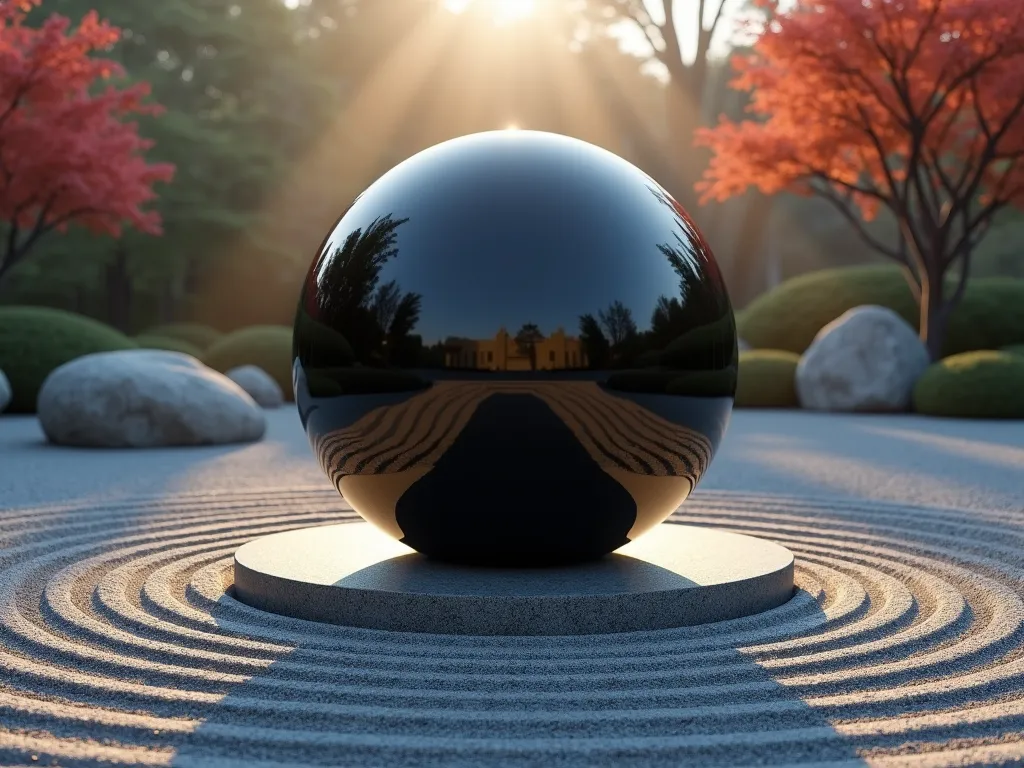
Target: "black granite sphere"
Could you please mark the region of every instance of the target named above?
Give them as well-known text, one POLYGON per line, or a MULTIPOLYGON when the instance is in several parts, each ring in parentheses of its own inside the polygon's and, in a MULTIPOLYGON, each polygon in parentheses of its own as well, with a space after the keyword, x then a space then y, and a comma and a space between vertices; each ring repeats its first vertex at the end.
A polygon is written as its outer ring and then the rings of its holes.
POLYGON ((737 342, 732 308, 712 253, 683 208, 649 176, 610 152, 572 138, 540 132, 504 131, 465 136, 422 151, 385 174, 354 201, 323 242, 305 281, 296 318, 294 341, 295 394, 302 421, 321 466, 359 515, 426 556, 460 562, 512 566, 565 563, 604 556, 660 523, 683 502, 707 469, 729 421, 736 381, 737 342))

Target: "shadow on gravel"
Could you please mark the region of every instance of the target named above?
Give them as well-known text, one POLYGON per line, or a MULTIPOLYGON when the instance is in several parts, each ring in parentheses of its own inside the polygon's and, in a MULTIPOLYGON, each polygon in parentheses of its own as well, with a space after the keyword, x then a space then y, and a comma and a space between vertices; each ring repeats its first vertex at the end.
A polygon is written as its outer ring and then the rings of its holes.
POLYGON ((860 765, 857 742, 838 733, 826 718, 758 664, 758 656, 745 648, 818 631, 826 617, 810 595, 800 590, 788 604, 758 616, 677 630, 567 637, 487 637, 380 632, 299 621, 256 612, 224 596, 213 613, 223 632, 296 645, 242 685, 210 686, 225 693, 221 701, 202 707, 203 724, 180 740, 173 765, 272 763, 363 766, 701 766, 794 764, 810 761, 860 765))

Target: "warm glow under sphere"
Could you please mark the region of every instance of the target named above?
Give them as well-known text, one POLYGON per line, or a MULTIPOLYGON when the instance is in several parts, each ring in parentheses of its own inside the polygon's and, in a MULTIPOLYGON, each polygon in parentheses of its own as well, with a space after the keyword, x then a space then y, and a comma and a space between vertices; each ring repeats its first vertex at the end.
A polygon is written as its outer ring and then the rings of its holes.
POLYGON ((736 330, 730 302, 712 253, 686 213, 655 181, 628 162, 596 146, 555 134, 520 131, 482 133, 448 141, 413 156, 384 175, 355 200, 323 242, 304 284, 295 325, 295 393, 303 424, 325 473, 361 516, 421 553, 446 560, 501 565, 553 564, 602 557, 663 521, 687 497, 709 465, 729 421, 736 381, 736 330))

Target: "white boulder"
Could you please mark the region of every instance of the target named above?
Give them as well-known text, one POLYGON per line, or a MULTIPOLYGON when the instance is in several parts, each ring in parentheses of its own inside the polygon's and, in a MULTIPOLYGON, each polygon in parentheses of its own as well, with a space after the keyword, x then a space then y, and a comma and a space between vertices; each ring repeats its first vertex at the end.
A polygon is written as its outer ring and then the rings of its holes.
POLYGON ((869 305, 853 308, 820 330, 802 357, 796 371, 796 386, 801 406, 808 409, 823 411, 893 412, 907 410, 914 384, 931 362, 927 350, 912 327, 893 311, 884 307, 869 305))
POLYGON ((85 447, 151 447, 220 444, 256 441, 262 438, 266 428, 265 416, 253 399, 235 383, 185 353, 151 350, 127 350, 92 354, 72 360, 52 371, 42 385, 37 402, 38 419, 47 438, 55 444, 85 447))
POLYGON ((13 397, 13 392, 9 381, 1 369, 0 371, 0 412, 4 411, 11 401, 13 397))
POLYGON ((264 408, 279 408, 284 402, 284 396, 280 386, 267 372, 255 365, 243 365, 227 371, 226 376, 240 386, 244 391, 250 395, 257 404, 264 408))

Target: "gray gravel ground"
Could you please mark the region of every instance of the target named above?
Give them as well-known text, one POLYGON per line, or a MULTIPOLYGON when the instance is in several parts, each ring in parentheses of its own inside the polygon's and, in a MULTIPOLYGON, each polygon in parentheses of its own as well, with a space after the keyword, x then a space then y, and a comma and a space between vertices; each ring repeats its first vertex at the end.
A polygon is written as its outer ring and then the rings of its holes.
MULTIPOLYGON (((1024 422, 947 420, 910 416, 863 416, 749 410, 735 412, 725 440, 699 490, 741 491, 746 493, 820 495, 969 508, 1024 510, 1024 422)), ((142 494, 205 490, 320 485, 331 488, 313 458, 294 410, 290 406, 269 413, 268 439, 255 445, 171 450, 80 451, 47 446, 34 418, 6 417, 0 420, 0 504, 8 507, 73 499, 101 501, 142 494)))
POLYGON ((708 475, 674 519, 762 536, 789 546, 797 554, 799 591, 790 604, 758 616, 703 627, 570 638, 480 638, 352 630, 268 617, 230 598, 230 557, 238 544, 267 532, 354 519, 315 465, 292 408, 271 413, 267 440, 259 444, 228 448, 94 452, 47 447, 32 418, 0 418, 0 763, 37 765, 162 764, 207 766, 336 765, 582 766, 601 765, 988 765, 1024 761, 1024 424, 747 411, 737 413, 708 475))

